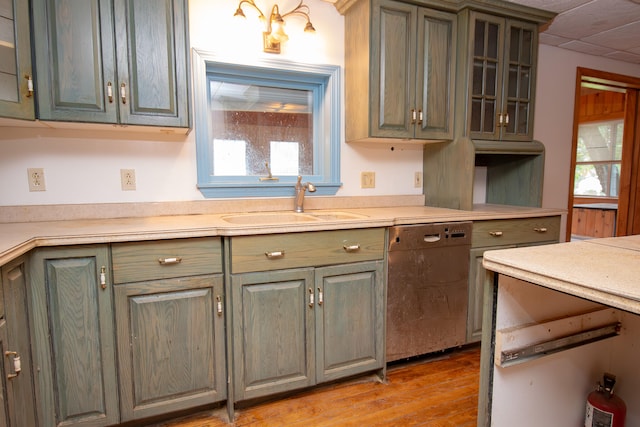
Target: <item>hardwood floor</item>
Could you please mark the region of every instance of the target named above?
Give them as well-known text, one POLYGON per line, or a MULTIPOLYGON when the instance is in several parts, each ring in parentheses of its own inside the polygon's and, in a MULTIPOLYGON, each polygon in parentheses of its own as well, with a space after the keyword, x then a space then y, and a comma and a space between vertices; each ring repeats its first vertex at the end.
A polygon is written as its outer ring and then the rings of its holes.
POLYGON ((294 426, 367 426, 402 426, 457 427, 476 426, 480 350, 479 346, 472 346, 413 361, 392 365, 388 368, 386 384, 369 378, 334 384, 298 394, 294 396, 237 410, 235 423, 225 422, 223 410, 211 411, 155 425, 163 427, 294 426))

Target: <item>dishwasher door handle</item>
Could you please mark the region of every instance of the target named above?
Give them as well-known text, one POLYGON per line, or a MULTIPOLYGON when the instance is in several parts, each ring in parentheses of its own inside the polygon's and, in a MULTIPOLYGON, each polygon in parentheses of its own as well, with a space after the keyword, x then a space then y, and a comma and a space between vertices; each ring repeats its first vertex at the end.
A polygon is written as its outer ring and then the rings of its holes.
POLYGON ((441 236, 440 233, 435 233, 437 234, 430 234, 424 235, 423 240, 424 242, 429 243, 433 243, 437 242, 441 240, 441 236))

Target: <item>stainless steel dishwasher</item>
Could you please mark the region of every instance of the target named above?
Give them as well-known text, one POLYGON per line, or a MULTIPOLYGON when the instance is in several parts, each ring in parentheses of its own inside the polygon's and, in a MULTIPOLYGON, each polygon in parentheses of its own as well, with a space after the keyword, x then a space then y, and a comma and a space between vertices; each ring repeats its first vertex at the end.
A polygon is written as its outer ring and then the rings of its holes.
POLYGON ((446 349, 464 344, 466 339, 466 325, 468 298, 468 277, 472 222, 452 222, 391 227, 389 236, 387 307, 386 356, 388 362, 446 349))

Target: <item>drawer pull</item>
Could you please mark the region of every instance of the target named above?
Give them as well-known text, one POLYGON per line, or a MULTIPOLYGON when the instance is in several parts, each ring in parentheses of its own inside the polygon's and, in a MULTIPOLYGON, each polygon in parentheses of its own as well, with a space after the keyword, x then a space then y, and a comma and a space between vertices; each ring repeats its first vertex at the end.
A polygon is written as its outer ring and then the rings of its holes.
POLYGON ((545 233, 549 230, 545 227, 538 227, 534 228, 534 232, 535 231, 539 233, 545 233))
POLYGON ((502 231, 493 231, 489 232, 490 235, 494 237, 500 237, 504 234, 503 233, 502 231))
POLYGON ((360 245, 358 244, 354 244, 356 245, 343 245, 343 249, 348 253, 356 252, 360 250, 360 245))
POLYGON ((265 256, 269 259, 273 259, 282 258, 285 256, 285 251, 283 250, 281 250, 279 251, 265 252, 265 256))
POLYGON ((159 258, 158 260, 159 264, 164 265, 168 265, 177 264, 181 263, 182 259, 181 257, 171 257, 167 258, 159 258))

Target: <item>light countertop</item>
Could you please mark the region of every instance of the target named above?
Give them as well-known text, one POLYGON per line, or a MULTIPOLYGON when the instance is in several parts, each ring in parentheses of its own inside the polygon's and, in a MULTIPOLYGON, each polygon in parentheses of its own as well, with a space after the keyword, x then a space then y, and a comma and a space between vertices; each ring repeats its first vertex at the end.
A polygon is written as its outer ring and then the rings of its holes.
POLYGON ((640 235, 631 236, 595 239, 550 245, 488 251, 484 253, 483 266, 489 270, 569 294, 638 314, 640 314, 640 235))
MULTIPOLYGON (((87 244, 211 236, 233 236, 253 234, 266 234, 358 228, 385 227, 396 225, 457 221, 499 219, 562 215, 564 210, 488 205, 477 205, 473 211, 468 211, 422 206, 377 207, 322 210, 307 210, 306 213, 313 214, 338 211, 357 214, 360 218, 272 224, 233 224, 223 219, 231 213, 210 214, 145 216, 139 217, 104 219, 80 219, 53 221, 9 222, 0 224, 0 266, 36 247, 81 244, 87 244)), ((293 211, 282 211, 289 215, 293 211)))

